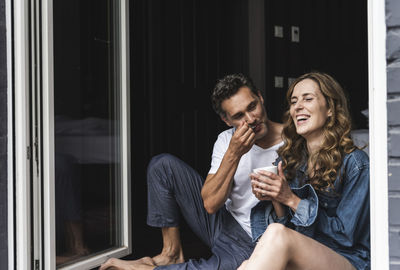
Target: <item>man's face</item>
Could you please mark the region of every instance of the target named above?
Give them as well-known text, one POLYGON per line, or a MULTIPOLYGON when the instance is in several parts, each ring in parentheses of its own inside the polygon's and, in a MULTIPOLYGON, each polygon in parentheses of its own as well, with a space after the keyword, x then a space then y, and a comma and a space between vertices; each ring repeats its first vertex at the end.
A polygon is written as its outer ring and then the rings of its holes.
POLYGON ((226 112, 226 116, 221 116, 222 120, 229 126, 237 128, 241 123, 245 122, 254 130, 255 136, 256 141, 262 138, 266 135, 268 131, 266 123, 267 123, 267 117, 265 109, 263 105, 263 99, 259 92, 257 96, 247 87, 241 87, 237 93, 228 99, 224 100, 221 104, 222 109, 226 112))

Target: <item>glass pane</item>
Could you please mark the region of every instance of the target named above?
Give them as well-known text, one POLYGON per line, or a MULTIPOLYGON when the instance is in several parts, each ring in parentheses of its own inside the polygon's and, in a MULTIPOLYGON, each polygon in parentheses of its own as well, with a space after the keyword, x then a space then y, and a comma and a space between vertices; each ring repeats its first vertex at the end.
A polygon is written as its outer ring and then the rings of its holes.
POLYGON ((115 77, 115 45, 114 27, 114 2, 105 0, 74 0, 66 1, 54 0, 54 100, 55 122, 55 184, 56 218, 56 258, 57 266, 68 264, 111 248, 119 246, 119 217, 120 205, 118 200, 120 189, 120 155, 119 140, 120 136, 119 91, 115 77))

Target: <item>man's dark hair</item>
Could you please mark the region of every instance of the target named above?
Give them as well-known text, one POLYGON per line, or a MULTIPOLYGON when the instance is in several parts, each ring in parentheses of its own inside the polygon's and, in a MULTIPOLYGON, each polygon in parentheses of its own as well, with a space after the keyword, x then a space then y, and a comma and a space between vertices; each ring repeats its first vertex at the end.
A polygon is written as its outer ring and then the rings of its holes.
POLYGON ((218 81, 214 88, 211 98, 213 108, 218 115, 226 116, 226 115, 221 106, 221 104, 224 100, 228 99, 237 93, 241 87, 247 87, 256 95, 258 95, 258 91, 253 83, 251 79, 239 73, 240 74, 235 74, 227 75, 218 81))

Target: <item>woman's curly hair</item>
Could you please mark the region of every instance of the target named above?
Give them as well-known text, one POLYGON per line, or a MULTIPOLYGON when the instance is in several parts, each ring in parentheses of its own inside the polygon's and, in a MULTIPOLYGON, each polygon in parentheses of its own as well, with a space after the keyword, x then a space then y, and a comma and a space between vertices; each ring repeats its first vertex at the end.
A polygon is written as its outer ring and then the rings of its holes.
POLYGON ((319 72, 312 72, 303 75, 296 79, 290 86, 287 92, 286 96, 288 108, 283 117, 283 122, 284 126, 282 135, 284 144, 277 152, 282 159, 283 168, 289 181, 296 176, 296 171, 300 166, 306 162, 313 165, 312 168, 308 168, 309 180, 312 186, 319 191, 327 191, 333 188, 333 184, 339 173, 344 155, 353 151, 357 148, 350 136, 351 128, 351 120, 347 105, 347 100, 342 88, 336 80, 327 74, 319 72), (332 115, 328 117, 323 129, 324 140, 320 149, 316 153, 308 154, 306 141, 301 135, 297 134, 295 125, 290 115, 290 111, 291 97, 295 86, 301 81, 307 79, 311 79, 317 84, 327 103, 327 107, 331 110, 332 115))

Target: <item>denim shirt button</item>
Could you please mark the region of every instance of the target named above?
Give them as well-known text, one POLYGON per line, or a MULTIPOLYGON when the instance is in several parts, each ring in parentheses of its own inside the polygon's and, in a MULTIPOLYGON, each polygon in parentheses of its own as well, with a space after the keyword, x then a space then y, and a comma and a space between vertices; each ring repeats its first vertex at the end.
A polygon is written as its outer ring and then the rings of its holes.
POLYGON ((325 201, 323 204, 324 207, 327 207, 328 205, 327 201, 326 203, 325 201))

